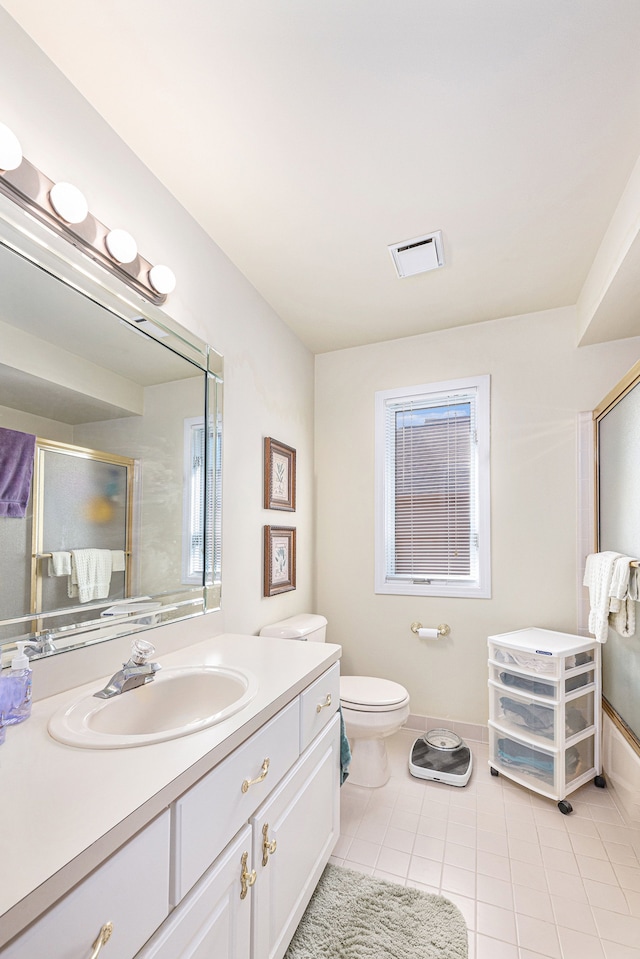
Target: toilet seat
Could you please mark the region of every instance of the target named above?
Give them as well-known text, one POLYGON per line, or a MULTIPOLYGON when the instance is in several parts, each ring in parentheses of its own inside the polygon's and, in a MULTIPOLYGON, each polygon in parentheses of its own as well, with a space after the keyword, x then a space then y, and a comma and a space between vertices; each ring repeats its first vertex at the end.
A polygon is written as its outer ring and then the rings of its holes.
POLYGON ((340 698, 341 704, 344 708, 362 712, 386 712, 395 710, 404 706, 409 702, 409 695, 406 689, 399 684, 389 680, 379 678, 363 676, 341 676, 340 681, 340 698))

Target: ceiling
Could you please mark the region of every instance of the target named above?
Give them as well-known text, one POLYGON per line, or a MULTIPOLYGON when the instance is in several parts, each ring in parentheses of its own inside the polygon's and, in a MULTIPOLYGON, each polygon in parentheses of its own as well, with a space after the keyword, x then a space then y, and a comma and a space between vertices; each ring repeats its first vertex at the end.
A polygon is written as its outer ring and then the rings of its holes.
POLYGON ((201 225, 312 351, 321 352, 576 303, 590 267, 640 151, 640 3, 636 0, 346 0, 238 0, 234 3, 197 0, 1 0, 4 6, 201 225), (443 233, 445 268, 399 280, 387 245, 438 230, 443 233))

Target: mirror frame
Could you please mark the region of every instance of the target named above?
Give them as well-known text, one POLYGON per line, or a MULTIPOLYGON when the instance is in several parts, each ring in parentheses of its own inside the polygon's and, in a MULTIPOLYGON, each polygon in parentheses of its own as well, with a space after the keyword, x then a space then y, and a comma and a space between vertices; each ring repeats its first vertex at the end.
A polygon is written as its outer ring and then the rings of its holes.
MULTIPOLYGON (((0 245, 16 253, 81 295, 93 301, 139 332, 140 317, 148 320, 152 326, 145 327, 145 334, 163 346, 170 349, 201 369, 207 380, 204 409, 205 423, 215 416, 215 437, 222 435, 223 356, 196 335, 187 330, 160 308, 142 298, 84 252, 40 222, 0 192, 0 245)), ((162 622, 143 626, 144 631, 208 613, 221 607, 221 577, 215 563, 215 551, 220 552, 220 543, 210 543, 206 553, 212 563, 206 562, 202 587, 188 587, 174 592, 193 592, 193 598, 184 603, 185 611, 162 622)), ((39 659, 128 635, 133 632, 124 619, 116 624, 111 618, 106 625, 93 619, 60 628, 59 638, 64 637, 64 645, 54 650, 35 654, 30 658, 39 659)), ((0 642, 0 668, 7 665, 17 637, 27 640, 34 617, 33 613, 3 622, 26 630, 0 642)), ((212 443, 213 467, 208 473, 215 485, 212 498, 205 495, 205 503, 212 501, 216 510, 221 510, 221 442, 212 443)), ((50 630, 55 644, 57 634, 54 626, 50 630)), ((113 599, 101 605, 113 605, 113 599)))

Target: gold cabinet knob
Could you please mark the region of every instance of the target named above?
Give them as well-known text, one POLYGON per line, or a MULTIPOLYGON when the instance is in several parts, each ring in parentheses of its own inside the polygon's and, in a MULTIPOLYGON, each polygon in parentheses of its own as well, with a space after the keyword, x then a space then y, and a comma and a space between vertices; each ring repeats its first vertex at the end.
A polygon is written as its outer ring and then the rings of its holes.
POLYGON ((269 824, 265 823, 262 829, 263 838, 262 849, 263 849, 262 866, 264 867, 268 864, 269 856, 275 853, 277 846, 277 840, 269 840, 268 836, 269 824))
POLYGON ((257 778, 243 781, 241 788, 242 793, 245 794, 252 785, 262 782, 266 778, 270 764, 270 760, 267 756, 263 762, 260 775, 257 778))
POLYGON ((97 959, 98 956, 102 948, 109 940, 113 931, 113 924, 109 921, 103 925, 97 937, 92 946, 92 952, 89 959, 97 959))
POLYGON ((245 851, 242 855, 241 860, 241 875, 240 879, 241 887, 240 897, 243 901, 246 897, 249 887, 253 886, 256 881, 257 875, 255 870, 247 871, 248 852, 245 851))

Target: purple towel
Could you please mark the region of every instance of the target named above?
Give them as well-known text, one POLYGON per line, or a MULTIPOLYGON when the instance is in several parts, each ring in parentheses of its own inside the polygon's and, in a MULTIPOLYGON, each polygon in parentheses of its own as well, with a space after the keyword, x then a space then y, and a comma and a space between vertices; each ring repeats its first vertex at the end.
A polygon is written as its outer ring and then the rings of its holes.
POLYGON ((33 470, 36 436, 0 427, 0 516, 24 518, 29 497, 33 470))

